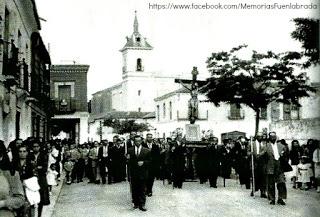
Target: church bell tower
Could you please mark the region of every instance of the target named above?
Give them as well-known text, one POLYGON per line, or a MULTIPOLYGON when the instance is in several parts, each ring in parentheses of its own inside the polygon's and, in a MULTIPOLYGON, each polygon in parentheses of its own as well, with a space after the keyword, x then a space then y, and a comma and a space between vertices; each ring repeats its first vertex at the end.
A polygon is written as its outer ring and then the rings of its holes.
POLYGON ((153 48, 147 41, 139 32, 139 25, 137 17, 137 13, 135 10, 135 16, 133 26, 133 32, 131 36, 126 38, 126 43, 124 47, 120 51, 122 52, 123 60, 122 74, 123 80, 131 76, 137 76, 139 77, 147 73, 148 70, 150 54, 153 48))

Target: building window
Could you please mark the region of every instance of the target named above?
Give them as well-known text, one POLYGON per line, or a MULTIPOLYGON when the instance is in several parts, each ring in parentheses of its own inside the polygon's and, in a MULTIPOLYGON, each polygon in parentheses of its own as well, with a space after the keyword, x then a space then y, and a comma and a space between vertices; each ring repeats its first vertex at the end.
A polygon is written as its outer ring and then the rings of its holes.
POLYGON ((60 85, 58 88, 58 95, 60 100, 64 99, 66 100, 70 100, 71 98, 71 85, 60 85))
POLYGON ((170 100, 169 105, 169 117, 171 121, 172 119, 172 103, 170 100))
POLYGON ((142 95, 141 94, 141 90, 138 90, 138 96, 142 95))
POLYGON ((8 9, 6 7, 5 9, 5 19, 4 34, 4 39, 5 41, 9 41, 10 37, 10 14, 8 9))
POLYGON ((139 58, 137 60, 137 65, 136 70, 138 71, 142 71, 142 60, 143 59, 139 58))
POLYGON ((21 42, 22 35, 19 29, 18 31, 18 40, 17 44, 18 48, 22 50, 22 40, 21 42))
POLYGON ((166 105, 167 104, 163 103, 163 117, 165 120, 166 116, 166 105))
POLYGON ((240 105, 234 104, 230 104, 229 116, 227 117, 231 120, 236 120, 243 119, 244 117, 243 113, 242 115, 241 113, 241 109, 240 105))
POLYGON ((299 107, 295 105, 291 104, 283 104, 283 120, 298 120, 300 118, 299 115, 299 107))
POLYGON ((157 121, 161 120, 160 119, 160 107, 161 106, 157 105, 157 121))
POLYGON ((136 37, 136 41, 139 42, 141 41, 141 38, 140 37, 136 37))
POLYGON ((267 107, 263 107, 262 109, 261 107, 260 114, 260 119, 265 120, 267 119, 267 107))
POLYGON ((138 110, 138 112, 141 112, 141 107, 139 107, 138 110))

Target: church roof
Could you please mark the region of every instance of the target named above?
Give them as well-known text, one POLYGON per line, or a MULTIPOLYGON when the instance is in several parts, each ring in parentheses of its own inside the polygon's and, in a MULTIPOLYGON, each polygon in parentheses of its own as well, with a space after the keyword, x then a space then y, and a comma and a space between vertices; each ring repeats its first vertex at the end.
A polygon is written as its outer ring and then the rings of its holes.
POLYGON ((121 52, 126 50, 127 49, 135 49, 146 50, 150 50, 154 48, 147 42, 147 41, 139 32, 138 26, 139 28, 138 22, 137 15, 135 11, 135 16, 133 28, 134 30, 131 36, 130 37, 126 37, 127 41, 124 47, 120 50, 121 52))
POLYGON ((106 113, 97 115, 90 115, 89 122, 96 120, 103 119, 141 119, 148 114, 149 114, 149 112, 145 112, 127 111, 111 111, 106 113))
POLYGON ((154 99, 154 101, 160 101, 162 100, 170 97, 180 93, 190 93, 190 91, 185 88, 181 88, 176 90, 175 90, 171 92, 165 94, 154 99))
POLYGON ((144 116, 143 115, 143 119, 152 119, 156 117, 156 116, 155 112, 151 112, 149 113, 144 116))

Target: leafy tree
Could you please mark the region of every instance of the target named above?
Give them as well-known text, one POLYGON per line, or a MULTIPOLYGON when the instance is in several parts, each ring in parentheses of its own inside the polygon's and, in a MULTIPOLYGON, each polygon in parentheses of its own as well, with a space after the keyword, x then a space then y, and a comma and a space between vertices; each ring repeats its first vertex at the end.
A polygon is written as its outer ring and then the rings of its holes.
POLYGON ((113 128, 115 132, 119 134, 123 134, 133 132, 138 132, 149 131, 150 126, 148 125, 150 124, 142 123, 136 123, 135 120, 125 120, 113 119, 109 118, 111 119, 105 119, 104 122, 104 126, 107 126, 113 128))
POLYGON ((208 84, 201 90, 206 94, 208 101, 212 102, 218 107, 222 102, 232 104, 241 105, 245 105, 254 110, 256 115, 255 122, 255 136, 259 129, 260 112, 262 108, 266 108, 272 101, 288 104, 292 104, 300 106, 299 99, 303 97, 308 97, 310 92, 314 92, 314 88, 308 85, 308 78, 305 72, 299 71, 302 66, 300 62, 302 55, 298 52, 288 52, 277 54, 270 51, 266 53, 259 53, 253 50, 249 59, 240 58, 239 52, 246 50, 247 45, 242 45, 231 49, 228 53, 225 51, 214 53, 207 59, 207 67, 213 76, 208 79, 208 84))
POLYGON ((319 64, 319 20, 307 18, 296 18, 292 20, 295 22, 296 29, 291 33, 292 38, 301 42, 302 43, 302 47, 304 50, 304 55, 309 59, 305 62, 304 67, 308 67, 312 64, 319 64))

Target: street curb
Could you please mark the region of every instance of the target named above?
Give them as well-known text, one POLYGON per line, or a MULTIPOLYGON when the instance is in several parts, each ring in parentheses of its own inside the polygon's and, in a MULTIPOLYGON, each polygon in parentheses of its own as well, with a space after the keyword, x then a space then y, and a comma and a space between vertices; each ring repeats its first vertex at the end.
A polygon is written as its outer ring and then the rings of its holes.
POLYGON ((64 175, 63 177, 59 183, 59 184, 56 189, 56 191, 53 190, 52 195, 50 197, 50 205, 46 206, 44 206, 42 214, 42 217, 51 217, 53 214, 56 203, 61 193, 62 188, 64 184, 64 175))

